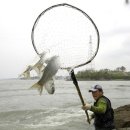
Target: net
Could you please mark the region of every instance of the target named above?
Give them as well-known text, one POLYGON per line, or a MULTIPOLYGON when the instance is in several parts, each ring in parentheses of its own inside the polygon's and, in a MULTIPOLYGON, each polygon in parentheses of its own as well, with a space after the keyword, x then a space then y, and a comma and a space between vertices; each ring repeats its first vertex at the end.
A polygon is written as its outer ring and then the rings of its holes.
POLYGON ((37 18, 32 29, 32 42, 35 50, 38 55, 44 52, 48 52, 49 57, 56 55, 60 57, 61 67, 62 69, 66 69, 74 67, 79 67, 84 65, 91 61, 96 55, 99 47, 99 33, 97 28, 95 24, 91 18, 84 12, 78 8, 68 4, 59 4, 50 7, 43 11, 37 18), (88 52, 89 51, 90 51, 90 45, 92 49, 91 57, 88 52), (91 38, 91 46, 90 43, 90 36, 91 38))

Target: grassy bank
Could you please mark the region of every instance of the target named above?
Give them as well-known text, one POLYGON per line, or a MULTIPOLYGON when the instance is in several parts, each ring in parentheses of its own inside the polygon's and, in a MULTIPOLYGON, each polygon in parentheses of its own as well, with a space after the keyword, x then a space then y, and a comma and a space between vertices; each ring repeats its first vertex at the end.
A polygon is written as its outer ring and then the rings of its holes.
POLYGON ((97 71, 99 70, 89 70, 79 71, 76 75, 77 79, 80 80, 130 80, 130 72, 123 71, 111 70, 107 69, 103 69, 101 70, 97 71))

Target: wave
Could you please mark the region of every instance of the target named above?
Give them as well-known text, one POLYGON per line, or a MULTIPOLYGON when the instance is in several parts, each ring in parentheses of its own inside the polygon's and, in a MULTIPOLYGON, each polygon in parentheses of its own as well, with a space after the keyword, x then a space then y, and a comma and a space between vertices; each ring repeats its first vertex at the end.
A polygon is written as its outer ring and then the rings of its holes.
POLYGON ((78 118, 84 115, 83 111, 79 110, 81 111, 75 112, 75 110, 73 109, 68 108, 64 109, 54 108, 49 108, 51 109, 47 109, 41 110, 43 109, 35 110, 28 110, 16 111, 0 112, 0 128, 2 128, 4 126, 8 127, 11 123, 11 125, 16 127, 17 126, 27 128, 31 128, 50 127, 54 127, 62 125, 69 123, 72 119, 77 118, 78 118))
POLYGON ((1 90, 0 91, 1 92, 9 92, 14 91, 12 92, 21 91, 27 91, 27 89, 3 89, 1 90))

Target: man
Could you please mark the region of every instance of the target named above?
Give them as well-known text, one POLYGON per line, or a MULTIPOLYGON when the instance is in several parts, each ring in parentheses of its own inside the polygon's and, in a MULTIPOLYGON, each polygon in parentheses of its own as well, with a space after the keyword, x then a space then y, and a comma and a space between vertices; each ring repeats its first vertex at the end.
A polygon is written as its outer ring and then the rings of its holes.
POLYGON ((95 85, 88 91, 93 93, 92 94, 92 95, 95 100, 94 105, 93 105, 86 103, 86 105, 82 107, 84 111, 85 110, 89 110, 93 112, 95 114, 91 115, 90 120, 93 118, 95 118, 94 121, 95 130, 112 130, 114 127, 114 114, 113 110, 111 106, 111 103, 109 99, 103 95, 103 90, 101 86, 99 85, 95 85))

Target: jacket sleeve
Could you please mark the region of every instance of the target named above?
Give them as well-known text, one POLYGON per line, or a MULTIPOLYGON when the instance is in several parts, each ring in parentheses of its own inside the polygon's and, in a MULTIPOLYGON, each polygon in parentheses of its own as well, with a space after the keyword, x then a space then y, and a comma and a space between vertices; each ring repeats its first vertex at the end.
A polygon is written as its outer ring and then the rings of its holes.
POLYGON ((99 99, 97 103, 95 104, 97 105, 92 105, 91 107, 91 111, 94 111, 92 112, 99 114, 97 113, 102 114, 104 114, 106 112, 107 106, 107 101, 106 103, 105 99, 101 98, 102 99, 99 99))

